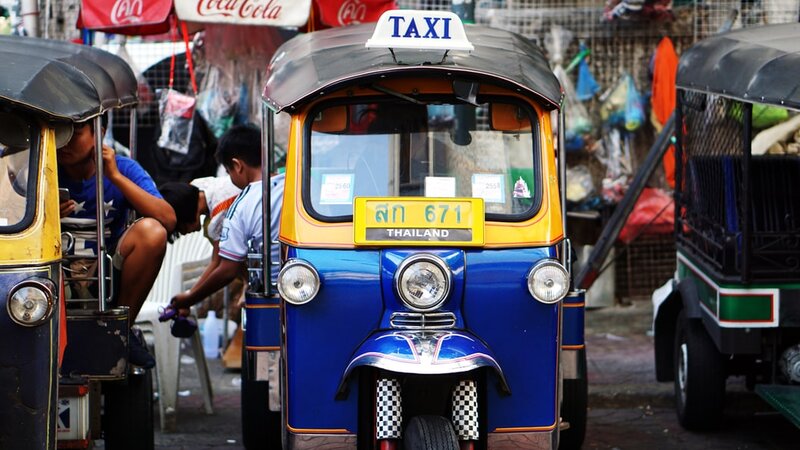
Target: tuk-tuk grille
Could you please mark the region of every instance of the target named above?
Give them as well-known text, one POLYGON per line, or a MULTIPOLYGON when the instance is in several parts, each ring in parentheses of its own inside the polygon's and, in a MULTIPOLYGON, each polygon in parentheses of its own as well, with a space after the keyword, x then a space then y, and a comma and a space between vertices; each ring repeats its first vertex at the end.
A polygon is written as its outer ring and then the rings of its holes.
POLYGON ((390 320, 390 324, 392 328, 412 329, 441 329, 454 328, 456 321, 455 315, 449 312, 441 313, 424 313, 396 312, 391 315, 390 320))

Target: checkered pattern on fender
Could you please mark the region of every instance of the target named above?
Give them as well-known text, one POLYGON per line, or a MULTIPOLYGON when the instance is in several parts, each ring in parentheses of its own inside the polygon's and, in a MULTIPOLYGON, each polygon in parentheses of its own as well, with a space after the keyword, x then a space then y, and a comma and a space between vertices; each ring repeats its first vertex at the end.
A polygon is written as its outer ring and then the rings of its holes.
POLYGON ((395 379, 379 379, 377 383, 376 402, 376 439, 399 439, 402 435, 402 404, 401 387, 399 381, 395 379))
POLYGON ((479 436, 478 411, 478 395, 476 382, 472 380, 461 380, 453 391, 452 402, 452 421, 455 431, 458 436, 459 440, 478 440, 479 436))

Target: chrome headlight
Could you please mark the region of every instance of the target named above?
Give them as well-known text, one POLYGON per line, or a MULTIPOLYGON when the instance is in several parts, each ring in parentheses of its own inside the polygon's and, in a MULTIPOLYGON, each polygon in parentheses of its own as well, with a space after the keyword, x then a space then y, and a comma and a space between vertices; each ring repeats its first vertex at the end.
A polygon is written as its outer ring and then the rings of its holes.
POLYGON ((537 300, 543 303, 548 304, 556 303, 564 298, 568 292, 569 288, 569 275, 562 265, 555 261, 551 260, 544 260, 536 264, 530 271, 527 278, 528 289, 531 295, 537 300))
POLYGON ((395 286, 400 297, 411 310, 425 311, 434 309, 443 303, 449 293, 451 282, 451 274, 446 263, 442 259, 430 254, 416 254, 405 259, 398 267, 395 278, 395 286))
POLYGON ((320 284, 320 279, 318 273, 311 264, 303 260, 297 259, 293 259, 288 261, 281 270, 277 279, 277 287, 281 297, 291 304, 300 305, 304 304, 310 301, 315 297, 319 290, 320 284))
POLYGON ((13 288, 8 296, 7 307, 8 313, 12 320, 20 325, 27 326, 37 326, 47 321, 52 314, 55 295, 55 286, 50 280, 38 278, 23 281, 13 288))

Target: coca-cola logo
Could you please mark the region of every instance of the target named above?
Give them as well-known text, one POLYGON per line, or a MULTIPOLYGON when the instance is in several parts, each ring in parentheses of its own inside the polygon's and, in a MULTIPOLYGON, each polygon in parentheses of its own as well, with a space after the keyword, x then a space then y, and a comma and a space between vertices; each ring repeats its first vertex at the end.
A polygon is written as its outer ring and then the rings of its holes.
POLYGON ((337 20, 339 24, 344 25, 357 24, 361 23, 365 20, 367 12, 367 6, 358 0, 345 0, 340 7, 337 16, 337 20))
POLYGON ((110 19, 113 24, 122 25, 141 22, 142 18, 143 4, 143 0, 116 0, 110 12, 110 19))
POLYGON ((212 16, 235 17, 243 19, 264 19, 275 20, 279 18, 282 9, 281 0, 197 0, 197 6, 196 10, 198 15, 207 17, 212 16))

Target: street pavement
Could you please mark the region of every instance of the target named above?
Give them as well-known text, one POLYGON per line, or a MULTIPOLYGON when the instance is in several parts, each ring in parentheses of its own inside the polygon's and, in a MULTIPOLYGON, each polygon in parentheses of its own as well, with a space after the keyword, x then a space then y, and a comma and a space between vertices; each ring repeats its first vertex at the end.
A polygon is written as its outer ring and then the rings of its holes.
MULTIPOLYGON (((588 310, 586 317, 586 332, 589 378, 589 408, 587 434, 584 449, 781 449, 798 448, 800 432, 781 416, 775 413, 759 398, 745 389, 743 379, 729 378, 725 423, 722 429, 708 433, 694 433, 683 430, 677 423, 674 412, 672 383, 656 383, 654 377, 652 339, 649 333, 652 309, 649 300, 635 300, 626 306, 617 306, 588 310)), ((156 448, 160 450, 219 449, 241 449, 239 398, 239 372, 223 369, 220 360, 209 360, 209 368, 214 385, 214 415, 204 414, 199 382, 191 359, 191 349, 186 349, 183 356, 180 396, 178 400, 177 431, 173 433, 156 432, 156 448)))

